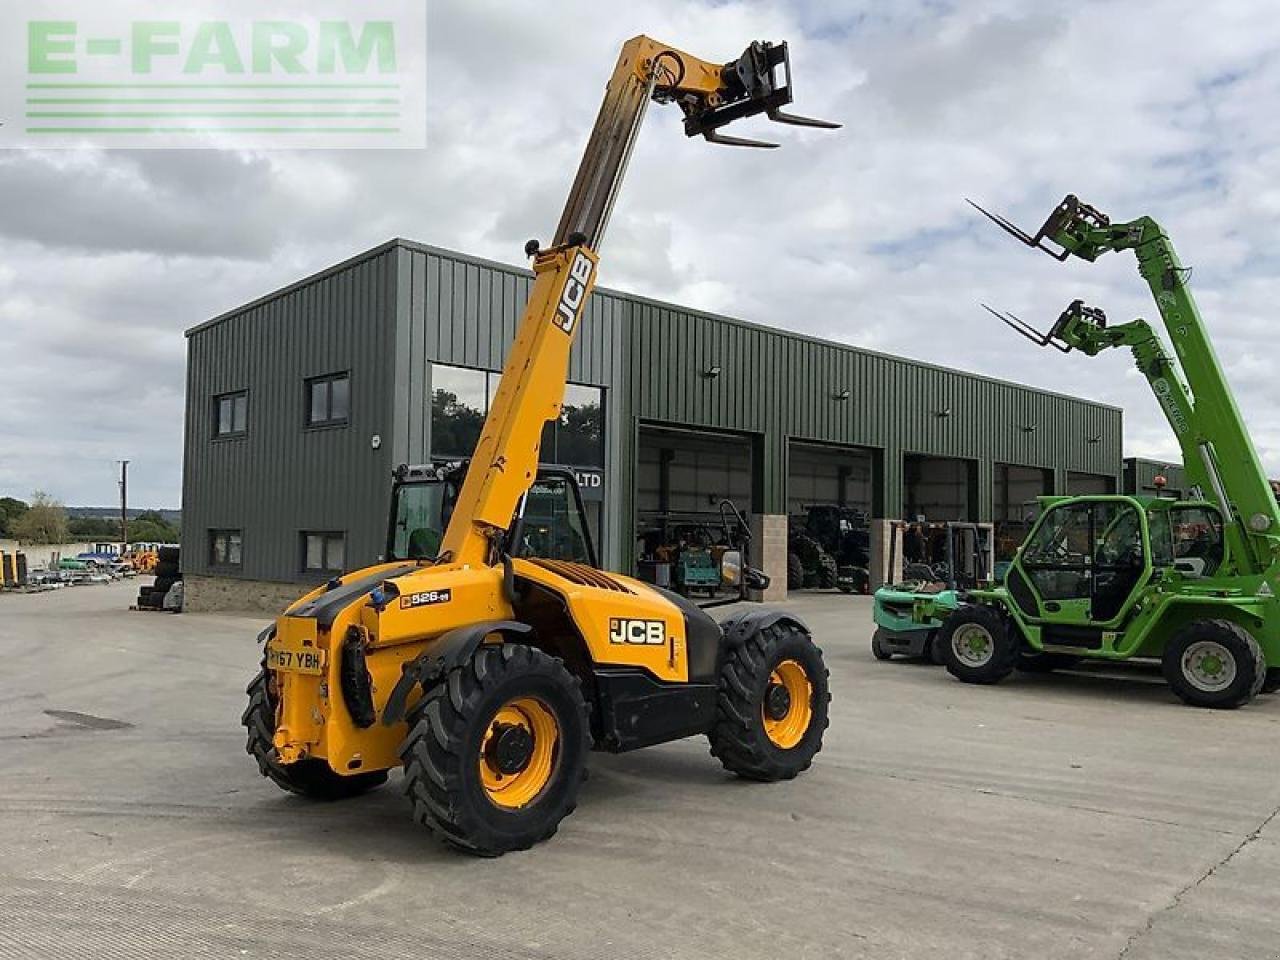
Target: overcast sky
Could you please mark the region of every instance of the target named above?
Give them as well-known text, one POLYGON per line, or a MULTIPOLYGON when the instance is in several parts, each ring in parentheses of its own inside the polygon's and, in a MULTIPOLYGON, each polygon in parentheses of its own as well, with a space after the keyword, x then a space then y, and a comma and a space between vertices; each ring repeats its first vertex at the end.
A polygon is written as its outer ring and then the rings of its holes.
POLYGON ((1122 352, 1091 359, 1038 350, 981 313, 979 299, 1047 325, 1070 300, 1081 296, 1119 320, 1156 315, 1130 254, 1062 265, 1023 249, 977 218, 962 200, 974 196, 1034 230, 1064 193, 1075 192, 1120 220, 1148 214, 1165 223, 1178 247, 1267 468, 1280 476, 1277 369, 1272 349, 1280 189, 1280 21, 1273 4, 1262 2, 948 2, 944 0, 741 2, 456 0, 429 4, 428 148, 424 151, 266 152, 0 152, 0 352, 7 359, 0 404, 0 494, 23 496, 40 487, 71 504, 108 504, 116 498, 114 459, 132 458, 131 501, 138 506, 177 506, 180 500, 186 328, 396 235, 518 264, 525 239, 551 236, 619 44, 641 31, 710 59, 731 59, 752 39, 790 40, 799 112, 841 121, 845 129, 824 135, 754 121, 733 131, 781 136, 781 151, 730 150, 683 137, 673 108, 651 111, 603 249, 602 284, 863 346, 1088 397, 1124 407, 1126 454, 1176 458, 1178 449, 1145 384, 1122 352))

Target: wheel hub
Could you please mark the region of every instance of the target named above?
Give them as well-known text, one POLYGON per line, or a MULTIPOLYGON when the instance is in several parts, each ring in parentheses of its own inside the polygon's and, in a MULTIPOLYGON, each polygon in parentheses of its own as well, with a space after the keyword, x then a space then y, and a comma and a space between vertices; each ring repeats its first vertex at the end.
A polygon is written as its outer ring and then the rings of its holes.
POLYGON ((1183 674, 1192 685, 1203 692, 1214 693, 1229 687, 1235 680, 1237 671, 1235 659, 1225 647, 1215 641, 1200 641, 1190 645, 1183 655, 1182 662, 1183 674))
POLYGON ((494 723, 493 733, 486 746, 486 758, 495 770, 505 776, 512 776, 526 769, 532 758, 535 744, 533 734, 525 727, 518 724, 494 723))
POLYGON ((812 705, 813 688, 803 665, 796 659, 786 659, 773 668, 764 691, 760 707, 765 733, 771 743, 779 749, 789 750, 800 744, 808 731, 813 712, 812 705))
POLYGON ((778 683, 770 683, 767 689, 764 702, 765 713, 771 720, 780 721, 786 717, 791 707, 791 695, 785 685, 778 683))
POLYGON ((994 653, 994 642, 989 632, 979 624, 967 624, 956 631, 953 636, 952 645, 958 659, 967 666, 980 667, 990 660, 994 653))

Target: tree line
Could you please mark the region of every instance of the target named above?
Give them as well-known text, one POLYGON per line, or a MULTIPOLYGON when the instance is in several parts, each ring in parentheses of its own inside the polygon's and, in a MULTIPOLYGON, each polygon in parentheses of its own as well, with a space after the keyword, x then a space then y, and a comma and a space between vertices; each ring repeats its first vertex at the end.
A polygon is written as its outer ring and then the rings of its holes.
MULTIPOLYGON (((11 497, 0 497, 0 536, 32 544, 57 544, 82 541, 119 541, 121 529, 119 520, 102 518, 69 518, 62 503, 42 491, 35 491, 28 502, 11 497)), ((180 528, 155 511, 144 511, 128 520, 128 541, 175 543, 180 539, 180 528)))

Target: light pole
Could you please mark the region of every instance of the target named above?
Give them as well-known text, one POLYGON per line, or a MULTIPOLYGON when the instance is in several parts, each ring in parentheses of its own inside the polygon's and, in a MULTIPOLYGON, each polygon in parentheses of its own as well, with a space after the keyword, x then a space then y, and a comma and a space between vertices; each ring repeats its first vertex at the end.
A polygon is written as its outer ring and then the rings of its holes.
POLYGON ((121 474, 119 482, 121 516, 121 534, 122 538, 121 557, 128 551, 127 507, 127 470, 130 460, 120 460, 121 474))

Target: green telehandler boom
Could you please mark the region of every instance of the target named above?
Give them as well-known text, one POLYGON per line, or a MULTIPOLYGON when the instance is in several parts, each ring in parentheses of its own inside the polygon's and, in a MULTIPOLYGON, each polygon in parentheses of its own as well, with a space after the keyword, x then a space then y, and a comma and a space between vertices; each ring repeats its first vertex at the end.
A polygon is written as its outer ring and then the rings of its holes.
POLYGON ((1022 335, 1042 346, 1094 356, 1110 348, 1128 348, 1152 389, 1178 441, 1193 492, 1190 500, 1124 496, 1042 497, 1043 512, 1018 550, 1001 587, 974 591, 944 622, 939 636, 949 671, 964 682, 993 683, 1017 668, 1048 669, 1086 659, 1160 658, 1168 684, 1187 704, 1233 709, 1280 685, 1280 510, 1188 285, 1189 275, 1163 228, 1149 217, 1114 223, 1096 208, 1068 195, 1034 236, 982 208, 977 209, 1019 240, 1062 261, 1072 256, 1091 262, 1109 252, 1133 250, 1174 350, 1170 354, 1152 325, 1141 319, 1110 326, 1102 310, 1073 301, 1046 334, 1015 317, 986 308, 1022 335))

